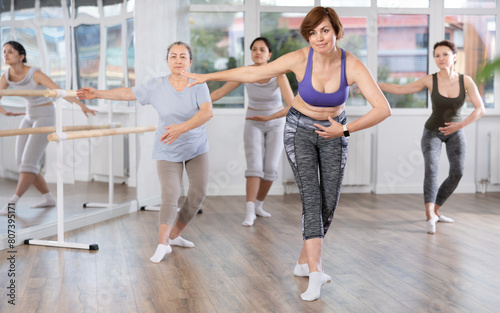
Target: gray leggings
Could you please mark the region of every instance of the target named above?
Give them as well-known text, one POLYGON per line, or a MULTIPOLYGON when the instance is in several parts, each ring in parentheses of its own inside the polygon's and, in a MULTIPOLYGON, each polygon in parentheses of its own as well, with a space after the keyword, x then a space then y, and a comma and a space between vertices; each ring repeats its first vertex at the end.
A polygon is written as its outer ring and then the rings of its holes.
POLYGON ((439 132, 431 131, 424 128, 421 145, 425 163, 424 194, 425 203, 435 203, 441 207, 457 187, 462 177, 465 163, 466 149, 466 142, 463 130, 461 129, 447 136, 439 132), (442 144, 443 142, 446 143, 446 150, 449 162, 450 163, 448 176, 438 189, 438 182, 439 162, 442 144))
POLYGON ((208 186, 209 160, 207 152, 184 162, 172 162, 161 160, 157 161, 157 170, 161 187, 161 204, 159 218, 159 223, 173 226, 177 213, 178 201, 181 194, 181 187, 184 165, 185 167, 189 182, 189 188, 186 199, 179 212, 178 221, 184 224, 188 224, 192 218, 196 215, 204 200, 207 192, 208 186))
MULTIPOLYGON (((318 121, 303 115, 292 107, 287 115, 284 136, 285 150, 301 195, 302 205, 302 231, 304 240, 315 238, 323 238, 332 222, 334 213, 338 203, 347 158, 348 138, 344 137, 325 139, 315 133, 316 127, 312 124, 316 123, 327 127, 332 124, 327 120, 318 121)), ((342 124, 346 123, 345 111, 333 119, 342 124)))
MULTIPOLYGON (((42 161, 47 145, 48 145, 47 134, 31 134, 29 135, 19 135, 16 139, 16 161, 18 166, 19 172, 27 172, 37 174, 40 172, 42 161)), ((30 107, 20 125, 19 128, 27 128, 53 126, 55 125, 55 109, 53 105, 42 105, 44 106, 30 107)))

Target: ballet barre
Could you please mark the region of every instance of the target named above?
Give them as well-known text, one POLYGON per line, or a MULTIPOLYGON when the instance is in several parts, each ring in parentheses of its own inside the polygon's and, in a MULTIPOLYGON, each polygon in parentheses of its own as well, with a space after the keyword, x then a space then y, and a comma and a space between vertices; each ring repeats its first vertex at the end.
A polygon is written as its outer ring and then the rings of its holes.
POLYGON ((52 97, 56 98, 60 95, 62 97, 77 97, 76 91, 72 90, 22 90, 6 89, 4 90, 0 90, 0 96, 17 96, 24 97, 28 96, 35 97, 52 97))
MULTIPOLYGON (((56 131, 56 126, 48 126, 46 127, 25 128, 19 129, 14 129, 0 130, 0 137, 14 136, 21 135, 37 134, 52 133, 56 131)), ((120 128, 122 124, 118 123, 110 123, 112 124, 92 125, 65 126, 61 127, 63 132, 88 130, 105 129, 120 128)))
POLYGON ((66 133, 54 133, 47 136, 49 141, 55 141, 59 142, 65 140, 88 138, 108 136, 124 134, 136 133, 149 132, 157 130, 157 126, 142 126, 140 127, 136 127, 113 129, 91 130, 66 133))

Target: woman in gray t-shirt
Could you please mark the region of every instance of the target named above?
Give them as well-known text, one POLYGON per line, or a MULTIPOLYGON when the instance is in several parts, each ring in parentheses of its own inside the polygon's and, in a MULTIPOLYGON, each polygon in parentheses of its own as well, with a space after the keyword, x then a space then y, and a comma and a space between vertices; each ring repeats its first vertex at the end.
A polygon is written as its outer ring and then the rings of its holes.
POLYGON ((158 126, 155 136, 153 151, 153 157, 157 162, 157 170, 161 187, 161 204, 159 218, 159 236, 158 245, 155 253, 150 259, 153 263, 158 263, 168 254, 172 251, 170 246, 194 247, 193 243, 181 237, 181 233, 200 208, 207 193, 209 165, 208 160, 208 142, 206 130, 204 124, 212 118, 212 105, 207 84, 202 84, 188 88, 189 79, 181 75, 181 71, 187 71, 192 63, 192 54, 189 46, 181 42, 174 42, 167 50, 167 63, 171 71, 170 75, 154 78, 141 85, 131 88, 118 88, 110 90, 97 90, 93 88, 83 88, 77 92, 79 99, 91 99, 96 98, 128 101, 137 100, 141 105, 152 104, 158 113, 158 126), (176 221, 178 200, 181 194, 182 173, 185 166, 190 184, 186 200, 180 210, 176 221))

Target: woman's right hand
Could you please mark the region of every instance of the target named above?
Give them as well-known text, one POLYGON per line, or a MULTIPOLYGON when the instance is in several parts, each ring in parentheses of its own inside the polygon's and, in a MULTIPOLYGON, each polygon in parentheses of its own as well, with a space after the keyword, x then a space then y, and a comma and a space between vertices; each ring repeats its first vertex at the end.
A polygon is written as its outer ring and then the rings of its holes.
POLYGON ((5 111, 3 114, 6 116, 17 116, 24 115, 27 113, 17 113, 9 111, 5 111))
POLYGON ((84 87, 78 90, 77 91, 77 96, 79 100, 86 100, 93 99, 97 98, 96 92, 98 91, 94 88, 90 87, 84 87))

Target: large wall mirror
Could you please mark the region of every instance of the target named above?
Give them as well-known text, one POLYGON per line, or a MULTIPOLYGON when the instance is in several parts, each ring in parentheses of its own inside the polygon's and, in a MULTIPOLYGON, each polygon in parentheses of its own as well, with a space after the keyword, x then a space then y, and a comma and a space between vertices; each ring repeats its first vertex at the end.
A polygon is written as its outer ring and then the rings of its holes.
MULTIPOLYGON (((2 44, 11 40, 21 43, 25 49, 29 66, 38 68, 55 82, 62 89, 77 89, 81 87, 92 87, 103 89, 135 86, 134 53, 134 0, 0 0, 0 40, 2 44)), ((64 141, 64 219, 73 219, 107 210, 114 205, 127 204, 136 199, 136 143, 134 135, 119 135, 115 136, 64 141), (110 198, 111 188, 114 194, 110 198)), ((92 100, 83 102, 90 108, 99 112, 94 116, 86 117, 79 106, 65 101, 62 105, 63 126, 118 124, 122 127, 136 127, 135 103, 92 100)), ((16 226, 18 231, 57 223, 57 207, 30 208, 43 200, 41 193, 32 185, 20 199, 16 208, 16 226)), ((0 137, 0 204, 2 208, 15 193, 20 173, 16 161, 16 136, 0 137)), ((57 193, 56 143, 51 141, 45 151, 42 172, 54 197, 57 193)), ((14 112, 26 112, 26 99, 21 97, 2 97, 0 105, 5 109, 14 112)), ((0 113, 0 130, 17 129, 25 116, 6 116, 0 113)), ((7 224, 5 216, 0 216, 0 237, 6 234, 7 224)), ((10 68, 2 59, 2 74, 10 68)))

